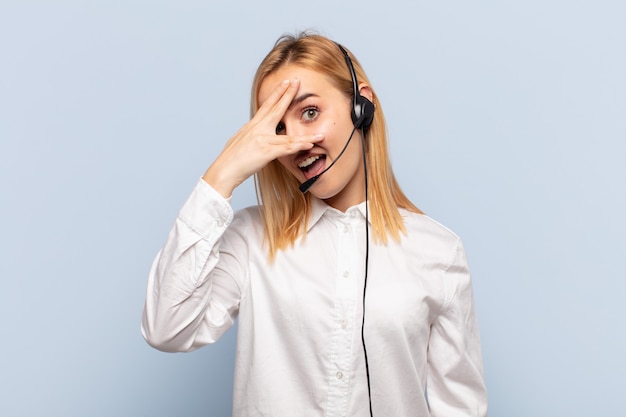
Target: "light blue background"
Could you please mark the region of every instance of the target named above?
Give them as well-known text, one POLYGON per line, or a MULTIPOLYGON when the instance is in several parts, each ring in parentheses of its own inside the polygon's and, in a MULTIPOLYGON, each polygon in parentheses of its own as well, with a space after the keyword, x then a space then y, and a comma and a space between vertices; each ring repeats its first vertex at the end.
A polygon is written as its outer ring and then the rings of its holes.
MULTIPOLYGON (((220 343, 190 354, 164 354, 150 348, 140 336, 139 326, 148 269, 185 197, 227 140, 248 118, 248 93, 255 68, 281 33, 311 27, 345 44, 359 57, 380 97, 388 118, 393 162, 401 184, 417 205, 463 237, 472 267, 492 417, 626 416, 625 240, 626 38, 624 2, 563 0, 495 1, 249 1, 0 1, 0 273, 0 416, 229 416, 235 334, 231 330, 220 343)), ((236 209, 255 203, 252 185, 248 181, 233 196, 236 209)))

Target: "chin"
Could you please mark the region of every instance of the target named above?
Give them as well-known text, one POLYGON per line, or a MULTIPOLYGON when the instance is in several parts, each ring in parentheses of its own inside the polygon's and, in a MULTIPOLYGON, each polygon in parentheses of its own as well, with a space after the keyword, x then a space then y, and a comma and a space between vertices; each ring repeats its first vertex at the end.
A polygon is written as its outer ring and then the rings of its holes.
POLYGON ((337 196, 339 193, 339 191, 333 190, 328 190, 330 189, 323 187, 319 187, 321 188, 317 189, 316 190, 314 185, 309 191, 312 195, 321 200, 327 200, 337 196))

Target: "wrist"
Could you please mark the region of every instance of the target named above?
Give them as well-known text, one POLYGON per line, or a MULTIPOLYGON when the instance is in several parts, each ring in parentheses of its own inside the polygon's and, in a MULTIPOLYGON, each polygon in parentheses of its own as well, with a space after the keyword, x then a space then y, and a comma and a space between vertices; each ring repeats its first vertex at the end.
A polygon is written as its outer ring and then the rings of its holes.
POLYGON ((231 198, 233 192, 236 186, 232 181, 228 181, 223 175, 223 170, 218 170, 213 165, 209 167, 203 176, 202 179, 221 195, 226 199, 231 198))

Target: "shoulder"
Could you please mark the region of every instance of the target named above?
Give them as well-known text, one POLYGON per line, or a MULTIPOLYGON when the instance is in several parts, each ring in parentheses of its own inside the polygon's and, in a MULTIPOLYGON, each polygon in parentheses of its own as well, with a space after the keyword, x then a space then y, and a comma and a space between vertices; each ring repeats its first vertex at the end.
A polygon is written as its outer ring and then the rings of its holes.
POLYGON ((409 236, 413 232, 419 235, 426 235, 433 238, 451 242, 456 242, 460 239, 458 235, 449 228, 427 215, 413 212, 403 209, 399 209, 409 236))
POLYGON ((408 211, 400 208, 400 213, 403 217, 406 233, 402 238, 401 243, 406 250, 418 252, 422 254, 428 254, 433 257, 439 258, 443 261, 453 256, 462 246, 460 237, 450 229, 432 218, 426 215, 408 211))
POLYGON ((406 232, 400 241, 401 251, 409 260, 412 270, 421 271, 428 271, 435 274, 429 276, 442 278, 436 280, 440 285, 441 305, 442 309, 450 305, 459 291, 470 286, 470 278, 469 269, 463 244, 459 236, 447 227, 426 215, 400 210, 405 222, 406 232))

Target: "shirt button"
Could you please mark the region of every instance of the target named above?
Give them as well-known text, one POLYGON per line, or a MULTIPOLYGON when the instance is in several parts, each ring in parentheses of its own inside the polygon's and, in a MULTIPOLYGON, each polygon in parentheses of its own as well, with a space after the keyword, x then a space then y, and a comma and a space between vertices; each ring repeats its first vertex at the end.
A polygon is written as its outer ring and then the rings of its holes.
POLYGON ((344 225, 344 233, 348 233, 350 231, 350 227, 348 225, 344 225))
POLYGON ((350 214, 351 217, 355 217, 356 215, 356 211, 351 211, 350 214))
POLYGON ((346 319, 342 319, 340 323, 341 323, 341 327, 344 329, 346 328, 348 323, 346 319))
POLYGON ((349 277, 349 271, 344 271, 343 276, 345 278, 349 277))
POLYGON ((223 227, 224 225, 224 220, 222 219, 218 219, 217 222, 217 226, 219 227, 223 227))
POLYGON ((343 378, 343 373, 340 371, 339 370, 336 374, 336 378, 340 380, 343 378))

